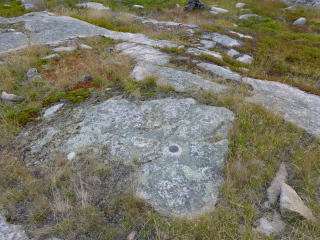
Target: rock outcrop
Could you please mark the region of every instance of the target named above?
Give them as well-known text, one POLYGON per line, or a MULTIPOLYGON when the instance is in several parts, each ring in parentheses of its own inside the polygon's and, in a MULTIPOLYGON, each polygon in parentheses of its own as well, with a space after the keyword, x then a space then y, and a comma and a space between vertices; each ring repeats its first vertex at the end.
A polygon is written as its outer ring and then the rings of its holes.
POLYGON ((203 9, 205 8, 205 4, 200 3, 200 1, 198 0, 190 0, 189 2, 184 8, 185 11, 191 11, 199 9, 203 9))

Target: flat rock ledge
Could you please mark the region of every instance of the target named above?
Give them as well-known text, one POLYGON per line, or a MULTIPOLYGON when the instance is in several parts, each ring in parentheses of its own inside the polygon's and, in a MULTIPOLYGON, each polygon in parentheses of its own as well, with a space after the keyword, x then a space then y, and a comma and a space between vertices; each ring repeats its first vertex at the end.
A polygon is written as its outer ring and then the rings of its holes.
POLYGON ((199 215, 212 208, 216 202, 219 188, 223 180, 221 173, 221 168, 228 152, 228 131, 235 117, 232 112, 224 108, 214 107, 197 104, 193 99, 169 99, 165 99, 142 102, 140 106, 126 100, 108 100, 96 106, 91 107, 86 111, 84 120, 79 123, 79 134, 71 136, 60 150, 66 152, 77 152, 77 150, 86 146, 100 144, 108 147, 112 156, 120 161, 143 163, 143 167, 137 179, 135 191, 136 195, 150 203, 156 210, 165 215, 181 217, 199 215))

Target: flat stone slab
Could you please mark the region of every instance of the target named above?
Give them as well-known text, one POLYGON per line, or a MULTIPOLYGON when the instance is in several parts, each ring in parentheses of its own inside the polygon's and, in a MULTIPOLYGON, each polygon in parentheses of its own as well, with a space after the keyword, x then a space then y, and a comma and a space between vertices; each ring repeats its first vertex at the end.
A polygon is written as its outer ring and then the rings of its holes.
POLYGON ((193 99, 169 99, 142 102, 138 105, 126 100, 108 100, 96 106, 91 107, 86 111, 84 120, 79 123, 79 133, 69 138, 65 145, 61 150, 65 152, 75 151, 86 146, 99 144, 107 146, 112 156, 121 161, 134 161, 144 163, 141 174, 136 183, 136 194, 147 201, 159 211, 164 214, 176 216, 195 215, 201 214, 213 207, 216 201, 219 187, 223 180, 220 170, 228 152, 228 131, 235 117, 231 111, 223 108, 200 105, 193 99))
POLYGON ((221 92, 226 91, 227 87, 220 84, 209 81, 194 74, 177 70, 171 68, 158 66, 150 64, 137 64, 131 74, 132 78, 139 81, 149 76, 155 76, 157 79, 157 85, 163 85, 168 84, 172 86, 177 91, 183 92, 202 89, 207 91, 210 90, 216 92, 221 92))
POLYGON ((232 71, 220 66, 213 64, 206 63, 204 62, 200 62, 202 63, 198 63, 197 66, 204 70, 212 73, 224 79, 229 79, 237 81, 241 81, 241 75, 237 73, 232 72, 232 71))
POLYGON ((222 57, 220 53, 215 52, 204 49, 194 48, 188 48, 186 52, 190 54, 199 55, 203 54, 210 55, 217 58, 222 59, 222 57))
POLYGON ((8 33, 0 33, 0 53, 22 49, 28 46, 29 41, 27 35, 24 34, 20 32, 10 32, 8 33))
POLYGON ((284 115, 284 119, 289 122, 293 123, 298 126, 307 131, 307 132, 319 137, 320 135, 320 96, 309 94, 297 88, 284 84, 277 82, 273 82, 264 80, 260 80, 249 78, 243 78, 242 81, 249 84, 253 87, 253 96, 245 100, 253 103, 260 103, 268 109, 284 115))
POLYGON ((0 214, 0 239, 3 240, 29 240, 29 238, 26 234, 22 227, 22 226, 10 224, 6 222, 6 219, 2 216, 0 214))
POLYGON ((239 46, 242 44, 237 40, 229 37, 229 36, 218 33, 210 33, 206 32, 204 33, 203 33, 202 37, 206 39, 209 39, 222 45, 225 46, 230 47, 239 46))

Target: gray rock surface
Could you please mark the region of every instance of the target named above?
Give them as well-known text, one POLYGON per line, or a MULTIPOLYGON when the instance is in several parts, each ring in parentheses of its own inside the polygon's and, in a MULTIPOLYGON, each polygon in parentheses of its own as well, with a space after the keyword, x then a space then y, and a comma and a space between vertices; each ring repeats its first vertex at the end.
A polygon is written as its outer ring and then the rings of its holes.
POLYGON ((229 36, 224 35, 219 33, 206 32, 204 33, 203 33, 202 37, 206 39, 209 39, 222 45, 225 46, 230 47, 239 46, 242 44, 239 41, 229 37, 229 36))
POLYGON ((27 74, 26 74, 28 78, 31 78, 39 74, 38 73, 38 72, 36 68, 32 68, 28 70, 27 74))
POLYGON ((213 6, 212 5, 211 10, 219 13, 225 13, 230 12, 228 10, 220 8, 213 6))
POLYGON ((1 98, 3 101, 12 102, 17 102, 23 99, 23 97, 12 94, 9 94, 5 92, 2 92, 1 97, 1 98))
POLYGON ((200 10, 205 8, 205 4, 202 3, 198 0, 190 0, 186 6, 184 8, 185 11, 189 11, 200 10))
POLYGON ((133 5, 132 8, 135 9, 144 9, 144 6, 140 5, 133 5))
POLYGON ((53 51, 56 52, 69 52, 77 50, 76 49, 76 47, 57 47, 59 48, 54 48, 53 51))
POLYGON ((35 4, 42 3, 45 1, 43 0, 21 0, 21 3, 24 4, 35 4))
POLYGON ((285 225, 285 224, 281 219, 281 218, 280 214, 276 211, 274 209, 274 213, 272 219, 268 219, 267 217, 263 217, 260 219, 259 220, 258 226, 255 230, 267 236, 268 236, 279 233, 284 229, 285 225))
POLYGON ((101 11, 102 10, 110 10, 110 8, 103 5, 104 4, 93 2, 87 2, 85 3, 77 4, 76 6, 80 8, 84 8, 97 10, 101 11))
POLYGON ((24 5, 25 9, 25 10, 30 11, 34 11, 39 10, 39 8, 33 4, 26 4, 24 5))
POLYGON ((253 96, 246 99, 248 101, 254 103, 260 103, 266 108, 276 112, 284 115, 284 119, 289 122, 293 123, 298 126, 310 133, 320 137, 320 96, 309 94, 297 88, 293 87, 277 82, 273 82, 264 80, 260 80, 249 78, 243 78, 242 81, 249 84, 253 87, 253 96))
POLYGON ((280 209, 282 216, 290 218, 299 216, 299 215, 304 217, 309 220, 315 221, 315 219, 310 209, 306 206, 298 195, 290 186, 285 183, 282 183, 281 186, 280 205, 280 209))
POLYGON ((237 57, 241 54, 239 52, 233 49, 230 49, 227 53, 227 55, 233 58, 236 57, 237 57))
POLYGON ((262 20, 262 17, 256 14, 243 14, 245 15, 241 15, 239 18, 239 19, 243 19, 246 20, 250 18, 259 18, 257 19, 262 20))
POLYGON ((303 17, 302 17, 298 19, 293 22, 293 25, 296 26, 302 27, 303 26, 306 24, 306 19, 303 17))
POLYGON ((186 52, 190 54, 198 55, 203 54, 210 55, 220 59, 222 59, 222 58, 221 54, 213 51, 205 50, 207 49, 193 48, 188 48, 186 52))
POLYGON ((62 103, 51 107, 46 110, 43 116, 44 119, 46 120, 50 120, 55 113, 56 112, 61 108, 62 108, 64 104, 62 103))
POLYGON ((0 214, 0 239, 3 240, 29 240, 29 238, 26 234, 22 227, 22 226, 10 224, 6 222, 6 219, 2 216, 0 214))
POLYGON ((29 36, 19 32, 4 33, 0 34, 0 54, 4 52, 16 50, 24 48, 29 45, 39 45, 41 44, 54 45, 58 46, 62 44, 67 40, 79 38, 83 38, 93 36, 105 36, 113 39, 148 45, 149 46, 153 46, 162 47, 167 46, 171 47, 178 46, 167 41, 153 40, 142 34, 125 33, 113 31, 90 24, 70 17, 60 16, 54 16, 47 12, 36 12, 23 15, 23 16, 12 18, 0 18, 0 22, 7 23, 26 22, 25 29, 29 32, 29 36))
POLYGON ((252 38, 254 37, 247 35, 237 32, 229 30, 228 32, 233 33, 231 34, 235 34, 242 38, 254 39, 252 38))
POLYGON ((268 199, 269 203, 274 205, 277 201, 279 196, 280 196, 281 188, 282 183, 285 183, 287 178, 288 174, 286 170, 285 163, 281 163, 278 171, 270 186, 267 190, 268 199))
POLYGON ((139 163, 145 163, 136 183, 136 194, 147 201, 158 210, 166 214, 178 216, 200 214, 214 206, 217 197, 218 189, 222 181, 220 169, 228 151, 228 130, 234 119, 234 115, 229 109, 199 105, 192 99, 165 99, 143 102, 139 105, 123 100, 114 100, 110 99, 96 106, 92 106, 86 111, 84 120, 78 124, 78 134, 72 135, 61 149, 65 152, 75 151, 84 147, 98 144, 107 146, 112 156, 120 161, 135 161, 139 163))
POLYGON ((237 8, 242 8, 247 4, 243 3, 238 3, 234 6, 237 8))
POLYGON ((254 59, 250 56, 245 54, 244 55, 236 59, 236 60, 246 64, 252 64, 253 60, 254 59))
POLYGON ((223 67, 213 64, 202 62, 200 63, 198 63, 197 66, 204 70, 214 74, 223 78, 224 79, 231 79, 236 81, 240 81, 241 79, 241 75, 237 73, 235 73, 223 67))
POLYGON ((41 58, 42 59, 44 60, 49 59, 59 59, 60 58, 59 54, 53 54, 49 55, 45 57, 41 58))
POLYGON ((202 78, 194 74, 186 72, 176 70, 171 68, 158 66, 149 64, 138 64, 134 69, 131 74, 132 78, 136 80, 142 80, 146 77, 151 76, 157 76, 157 84, 162 85, 168 84, 174 87, 176 91, 186 92, 186 91, 203 89, 206 90, 210 90, 216 92, 221 92, 227 89, 227 87, 220 84, 215 83, 202 78))
POLYGON ((121 52, 121 54, 124 54, 129 55, 134 58, 135 58, 137 62, 141 61, 149 63, 151 63, 159 65, 163 65, 169 62, 170 58, 169 54, 164 53, 159 50, 152 47, 131 43, 124 42, 116 45, 116 50, 121 52))
POLYGON ((205 40, 201 40, 200 43, 203 44, 206 49, 213 48, 216 46, 216 42, 205 40))

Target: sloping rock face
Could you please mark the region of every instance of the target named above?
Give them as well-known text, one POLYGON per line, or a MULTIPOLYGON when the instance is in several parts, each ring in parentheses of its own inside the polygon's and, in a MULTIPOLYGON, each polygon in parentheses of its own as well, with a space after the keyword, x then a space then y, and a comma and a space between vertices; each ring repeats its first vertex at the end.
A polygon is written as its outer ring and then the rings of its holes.
POLYGON ((194 99, 175 99, 167 98, 156 100, 134 103, 124 99, 111 99, 90 107, 80 107, 71 110, 65 106, 57 105, 48 109, 41 128, 38 127, 31 131, 24 141, 27 142, 22 149, 28 146, 30 151, 25 153, 24 160, 27 165, 32 164, 36 165, 35 158, 39 161, 49 161, 54 152, 61 152, 65 157, 72 152, 76 153, 80 157, 96 154, 98 158, 130 165, 135 165, 136 179, 134 186, 136 195, 146 200, 162 214, 181 217, 186 215, 191 217, 203 213, 214 206, 217 198, 219 188, 223 180, 221 169, 228 152, 228 131, 235 117, 231 111, 224 108, 207 106, 198 104, 194 99), (47 112, 51 112, 50 119, 47 118, 47 112))
POLYGON ((248 78, 243 78, 242 81, 249 84, 253 87, 253 96, 248 98, 247 97, 247 101, 254 103, 260 103, 267 108, 277 112, 284 115, 285 121, 291 122, 304 129, 308 132, 317 136, 320 136, 320 96, 309 94, 294 87, 289 86, 278 82, 272 82, 264 80, 260 80, 248 78))

